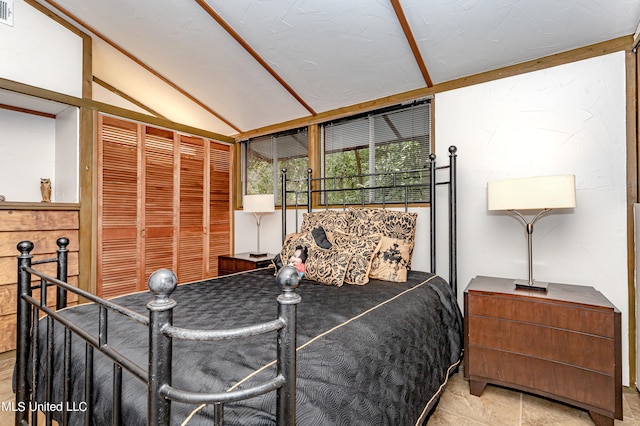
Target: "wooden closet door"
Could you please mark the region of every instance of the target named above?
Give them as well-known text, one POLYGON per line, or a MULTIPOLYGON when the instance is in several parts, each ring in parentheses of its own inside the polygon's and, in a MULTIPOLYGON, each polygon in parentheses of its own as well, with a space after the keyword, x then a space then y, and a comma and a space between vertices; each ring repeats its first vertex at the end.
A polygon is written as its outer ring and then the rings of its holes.
POLYGON ((203 139, 181 135, 179 144, 180 184, 179 229, 179 242, 177 275, 179 283, 201 280, 205 275, 205 212, 206 207, 204 186, 205 182, 205 152, 204 147, 205 143, 203 139))
POLYGON ((107 298, 138 290, 137 272, 141 266, 138 257, 138 154, 139 136, 137 124, 105 116, 100 116, 99 137, 99 156, 98 165, 100 178, 98 184, 98 222, 97 277, 96 290, 99 296, 107 298))
POLYGON ((146 289, 149 277, 155 270, 163 268, 174 270, 174 217, 176 213, 174 209, 174 133, 168 130, 145 127, 144 144, 144 188, 143 221, 144 227, 142 235, 143 241, 142 245, 144 264, 143 273, 141 280, 144 288, 146 289))
POLYGON ((196 281, 217 275, 217 255, 231 252, 231 146, 196 137, 180 135, 173 131, 100 115, 98 161, 98 212, 97 293, 104 297, 111 297, 146 289, 149 275, 159 268, 168 268, 175 272, 180 283, 196 281))
POLYGON ((218 276, 218 256, 231 254, 231 217, 232 213, 231 202, 231 147, 220 143, 210 142, 209 165, 209 254, 208 277, 218 276))

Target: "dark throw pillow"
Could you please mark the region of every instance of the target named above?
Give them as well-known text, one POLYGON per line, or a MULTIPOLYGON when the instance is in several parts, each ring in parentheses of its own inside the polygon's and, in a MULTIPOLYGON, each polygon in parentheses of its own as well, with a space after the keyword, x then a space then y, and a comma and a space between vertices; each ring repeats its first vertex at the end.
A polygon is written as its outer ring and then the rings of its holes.
POLYGON ((316 244, 320 247, 326 249, 330 249, 332 246, 332 244, 327 238, 324 228, 320 226, 321 227, 314 228, 312 231, 312 235, 314 239, 316 244))

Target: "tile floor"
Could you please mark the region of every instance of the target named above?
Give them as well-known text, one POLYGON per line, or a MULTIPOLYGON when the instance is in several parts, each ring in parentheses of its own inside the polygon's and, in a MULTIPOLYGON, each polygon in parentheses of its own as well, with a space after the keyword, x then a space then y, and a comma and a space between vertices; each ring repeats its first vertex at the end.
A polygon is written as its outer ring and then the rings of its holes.
MULTIPOLYGON (((431 426, 453 425, 460 426, 568 426, 594 425, 587 412, 576 408, 527 394, 489 385, 481 397, 470 396, 468 384, 463 377, 462 372, 458 372, 451 377, 438 405, 427 424, 431 426)), ((640 394, 634 389, 624 387, 623 397, 624 421, 615 421, 616 426, 640 425, 640 394)), ((0 360, 0 402, 13 401, 14 396, 10 386, 14 359, 0 360)), ((9 426, 14 424, 13 412, 0 411, 0 426, 9 426)))
MULTIPOLYGON (((427 424, 431 426, 453 425, 476 426, 577 426, 594 424, 587 411, 539 397, 499 387, 488 385, 480 398, 470 394, 468 382, 464 379, 462 370, 451 377, 435 411, 431 416, 427 424)), ((624 426, 631 425, 640 426, 640 394, 634 389, 626 387, 623 391, 623 421, 615 420, 615 425, 624 426)))

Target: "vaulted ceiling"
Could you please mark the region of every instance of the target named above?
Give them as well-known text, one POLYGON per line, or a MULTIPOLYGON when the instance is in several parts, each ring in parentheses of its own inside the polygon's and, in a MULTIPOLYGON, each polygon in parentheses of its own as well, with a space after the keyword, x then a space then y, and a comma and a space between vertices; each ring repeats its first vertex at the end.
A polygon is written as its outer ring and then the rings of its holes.
POLYGON ((426 87, 633 34, 640 18, 640 0, 205 0, 36 0, 91 35, 93 40, 94 99, 226 135, 232 135, 426 87))

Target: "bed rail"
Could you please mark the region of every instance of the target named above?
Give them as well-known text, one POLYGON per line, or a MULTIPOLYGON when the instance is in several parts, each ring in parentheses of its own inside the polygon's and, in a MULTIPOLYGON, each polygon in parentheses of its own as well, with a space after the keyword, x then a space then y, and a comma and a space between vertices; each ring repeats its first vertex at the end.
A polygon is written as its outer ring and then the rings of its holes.
MULTIPOLYGON (((148 317, 67 284, 67 238, 59 238, 56 258, 36 261, 32 260, 33 242, 23 241, 18 244, 18 287, 17 316, 18 324, 16 362, 16 404, 15 425, 28 425, 31 404, 39 383, 38 361, 29 363, 29 358, 36 360, 42 353, 46 354, 46 374, 44 386, 45 399, 50 402, 53 384, 53 337, 54 321, 64 328, 62 407, 62 425, 68 424, 68 411, 70 388, 69 366, 72 333, 80 337, 85 345, 85 382, 83 407, 85 424, 92 424, 93 378, 93 366, 94 350, 101 352, 113 363, 113 389, 112 412, 113 424, 124 424, 121 409, 123 368, 147 385, 148 391, 147 425, 170 425, 171 401, 190 403, 212 404, 214 409, 214 425, 222 425, 224 420, 224 403, 250 398, 277 390, 276 419, 278 425, 295 425, 296 369, 296 325, 297 305, 302 299, 295 291, 300 279, 294 267, 281 268, 275 279, 282 291, 278 298, 278 316, 274 321, 228 330, 198 330, 173 327, 173 308, 178 304, 169 297, 178 284, 174 273, 165 269, 152 273, 148 286, 154 298, 147 304, 148 317), (274 378, 250 388, 229 392, 197 393, 171 387, 172 365, 172 339, 208 341, 246 338, 277 331, 277 370, 274 378), (108 312, 122 315, 149 328, 149 350, 148 369, 142 368, 108 344, 108 312), (65 307, 67 291, 98 304, 98 335, 94 336, 78 324, 66 318, 56 311, 65 307), (55 278, 35 270, 32 265, 57 262, 57 274, 55 278), (56 286, 56 309, 47 306, 47 287, 56 286), (41 313, 46 314, 44 348, 40 348, 39 319, 41 313), (40 284, 32 285, 32 274, 40 278, 40 284), (33 297, 33 290, 40 290, 40 301, 33 297)), ((45 409, 46 423, 51 424, 52 412, 45 409)), ((32 414, 32 424, 37 424, 36 416, 32 414)))
POLYGON ((424 190, 428 195, 427 201, 430 207, 430 269, 432 273, 436 273, 437 234, 436 230, 437 218, 437 207, 436 187, 442 185, 446 186, 448 195, 449 281, 453 291, 457 295, 457 183, 456 178, 457 146, 449 146, 449 164, 437 166, 435 153, 430 155, 429 162, 424 169, 377 173, 348 176, 324 177, 312 178, 312 169, 307 169, 307 177, 303 179, 288 179, 286 169, 282 169, 281 181, 282 219, 282 242, 284 243, 287 232, 287 195, 292 194, 294 199, 295 219, 295 230, 298 230, 299 210, 301 206, 306 206, 306 212, 312 212, 314 205, 328 209, 334 207, 346 209, 349 205, 359 205, 364 208, 369 202, 367 195, 379 191, 382 197, 374 204, 381 205, 383 209, 389 204, 402 205, 407 212, 410 204, 409 195, 412 190, 424 190), (406 183, 399 177, 423 172, 429 172, 428 183, 406 183), (374 182, 374 184, 356 188, 350 187, 346 188, 338 187, 337 183, 350 179, 360 181, 374 182), (386 199, 385 194, 390 190, 397 190, 404 194, 403 199, 390 201, 386 199), (355 192, 360 194, 360 203, 346 203, 348 192, 355 192), (341 193, 342 204, 330 204, 328 200, 331 193, 341 193), (438 170, 448 171, 447 178, 438 179, 438 170), (376 177, 386 176, 382 184, 376 184, 376 177), (307 198, 303 204, 298 201, 307 198), (287 189, 293 185, 296 189, 287 189), (315 199, 313 194, 319 194, 315 199))

